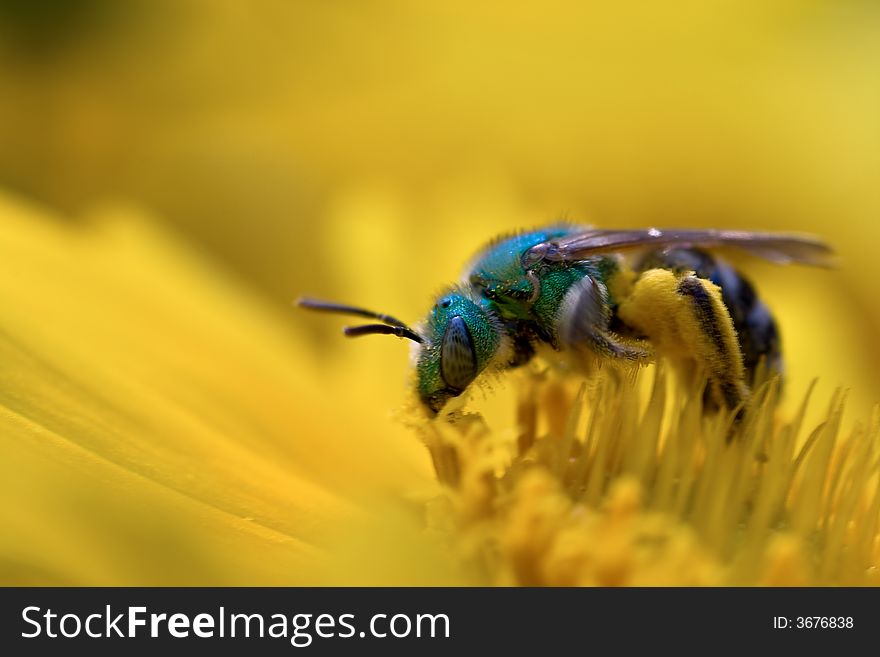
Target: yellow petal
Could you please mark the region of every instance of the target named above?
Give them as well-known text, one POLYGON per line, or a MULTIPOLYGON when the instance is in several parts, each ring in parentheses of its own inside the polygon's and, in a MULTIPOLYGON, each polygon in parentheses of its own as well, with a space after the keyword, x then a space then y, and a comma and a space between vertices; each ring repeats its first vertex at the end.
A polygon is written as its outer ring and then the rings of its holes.
POLYGON ((0 325, 0 433, 3 538, 0 544, 4 580, 31 583, 131 584, 186 583, 309 583, 325 557, 328 530, 365 512, 354 503, 380 474, 391 488, 420 480, 419 465, 428 466, 415 439, 406 448, 336 413, 332 403, 303 376, 306 357, 282 319, 232 281, 131 211, 104 211, 81 230, 23 204, 0 198, 0 257, 6 273, 0 282, 0 302, 5 310, 0 325))

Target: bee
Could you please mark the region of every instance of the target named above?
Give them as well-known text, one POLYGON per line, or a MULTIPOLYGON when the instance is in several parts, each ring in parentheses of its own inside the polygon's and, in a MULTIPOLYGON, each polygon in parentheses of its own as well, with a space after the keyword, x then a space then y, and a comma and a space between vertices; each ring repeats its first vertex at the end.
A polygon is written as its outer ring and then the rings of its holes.
POLYGON ((673 229, 606 230, 570 225, 557 225, 498 238, 483 246, 467 268, 460 283, 439 296, 424 321, 413 328, 391 316, 357 307, 305 298, 297 302, 305 309, 364 317, 378 322, 345 328, 348 337, 376 334, 394 335, 412 341, 416 395, 431 417, 439 413, 449 400, 460 395, 484 372, 506 370, 529 363, 540 349, 549 348, 585 370, 603 362, 632 367, 653 362, 660 356, 699 367, 708 374, 710 402, 733 410, 746 402, 760 362, 774 373, 782 373, 781 345, 776 321, 749 281, 710 250, 719 247, 734 247, 778 264, 795 263, 826 267, 832 250, 823 242, 810 236, 745 231, 673 229))

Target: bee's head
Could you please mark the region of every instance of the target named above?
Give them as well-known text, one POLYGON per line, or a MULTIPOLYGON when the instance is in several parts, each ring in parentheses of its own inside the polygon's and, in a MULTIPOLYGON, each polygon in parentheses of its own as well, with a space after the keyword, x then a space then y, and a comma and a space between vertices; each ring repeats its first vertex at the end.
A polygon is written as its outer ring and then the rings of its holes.
POLYGON ((460 395, 493 360, 501 348, 503 331, 497 318, 477 299, 459 290, 453 290, 440 296, 419 331, 425 340, 415 349, 415 368, 417 392, 421 401, 432 415, 438 413, 449 399, 460 395))
POLYGON ((449 399, 460 395, 486 367, 501 349, 503 331, 499 320, 476 299, 460 290, 452 290, 439 298, 423 324, 415 330, 390 315, 370 311, 362 308, 309 299, 299 299, 298 306, 317 311, 354 315, 378 320, 382 323, 346 327, 345 334, 350 337, 372 334, 389 334, 414 341, 415 386, 419 399, 431 416, 437 415, 449 399))

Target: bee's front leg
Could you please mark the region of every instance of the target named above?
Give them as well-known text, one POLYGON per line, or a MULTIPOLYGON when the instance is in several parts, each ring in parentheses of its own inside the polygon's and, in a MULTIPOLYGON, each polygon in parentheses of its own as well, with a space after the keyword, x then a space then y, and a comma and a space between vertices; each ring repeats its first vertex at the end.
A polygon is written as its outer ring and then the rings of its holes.
POLYGON ((598 356, 622 363, 644 364, 653 360, 653 353, 649 346, 642 340, 625 339, 610 329, 612 314, 608 291, 604 283, 589 276, 584 276, 569 288, 561 302, 557 320, 555 340, 560 348, 577 350, 586 347, 598 356))
POLYGON ((682 275, 660 268, 644 271, 635 282, 629 295, 620 301, 618 315, 623 322, 647 336, 659 353, 676 358, 693 359, 709 373, 715 397, 729 408, 734 409, 748 399, 749 390, 746 384, 742 354, 731 316, 722 300, 720 289, 708 280, 699 278, 692 271, 682 275))

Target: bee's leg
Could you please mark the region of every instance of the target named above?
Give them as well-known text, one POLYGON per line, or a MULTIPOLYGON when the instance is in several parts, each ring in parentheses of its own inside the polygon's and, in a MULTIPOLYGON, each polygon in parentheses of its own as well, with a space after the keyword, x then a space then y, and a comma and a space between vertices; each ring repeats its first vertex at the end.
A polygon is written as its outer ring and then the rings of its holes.
POLYGON ((607 288, 603 283, 589 276, 585 276, 566 292, 558 316, 556 339, 559 347, 577 350, 586 346, 599 356, 637 363, 646 363, 654 358, 649 346, 642 340, 626 340, 617 335, 610 329, 611 311, 607 288))
POLYGON ((742 354, 731 316, 722 300, 720 289, 708 280, 699 278, 691 272, 680 274, 659 268, 644 271, 635 282, 629 295, 619 302, 618 316, 627 325, 646 335, 659 352, 671 357, 695 360, 708 372, 715 393, 728 408, 734 408, 748 398, 742 354))
POLYGON ((535 348, 530 335, 526 331, 511 332, 511 357, 508 365, 512 368, 519 367, 528 363, 535 356, 535 348))
POLYGON ((637 271, 643 271, 656 268, 670 269, 679 274, 694 272, 700 279, 708 279, 720 287, 722 300, 732 319, 742 354, 747 383, 754 385, 760 367, 765 367, 769 375, 782 375, 783 369, 779 332, 775 320, 765 303, 760 299, 752 285, 742 274, 710 252, 694 248, 670 248, 646 253, 637 265, 637 271))

